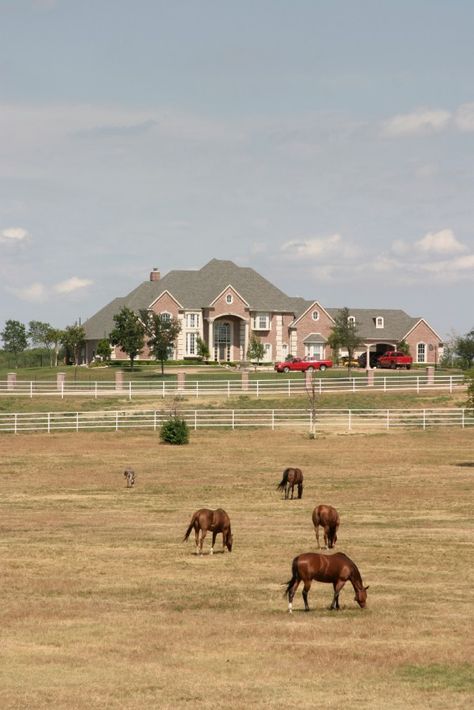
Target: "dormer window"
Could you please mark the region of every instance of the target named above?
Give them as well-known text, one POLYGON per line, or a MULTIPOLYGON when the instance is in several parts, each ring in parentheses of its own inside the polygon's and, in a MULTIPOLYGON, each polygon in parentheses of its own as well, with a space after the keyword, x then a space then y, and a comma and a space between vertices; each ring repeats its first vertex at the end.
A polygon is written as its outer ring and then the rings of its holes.
POLYGON ((379 316, 377 318, 376 316, 375 322, 376 328, 384 328, 384 318, 379 316))
POLYGON ((315 310, 312 313, 312 317, 313 321, 318 321, 319 319, 319 311, 315 310))
POLYGON ((356 320, 354 316, 348 316, 348 317, 347 321, 349 325, 354 326, 355 326, 356 320))
POLYGON ((233 295, 230 293, 229 292, 226 296, 226 303, 230 305, 231 304, 233 303, 233 295))

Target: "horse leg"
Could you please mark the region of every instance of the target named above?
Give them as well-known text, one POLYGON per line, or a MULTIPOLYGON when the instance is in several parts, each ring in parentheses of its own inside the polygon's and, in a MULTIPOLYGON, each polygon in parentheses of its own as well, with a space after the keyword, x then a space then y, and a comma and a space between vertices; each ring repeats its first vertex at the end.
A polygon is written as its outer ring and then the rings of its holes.
POLYGON ((203 545, 204 539, 207 533, 207 529, 201 529, 200 548, 200 553, 202 556, 203 545))
POLYGON ((297 579, 296 580, 293 585, 289 592, 288 596, 289 600, 288 606, 288 610, 291 615, 292 611, 292 602, 298 587, 301 580, 297 579))
POLYGON ((345 580, 340 580, 337 582, 333 583, 334 593, 334 595, 330 610, 338 610, 340 609, 339 602, 339 594, 345 583, 345 580))
POLYGON ((291 484, 291 500, 293 500, 294 496, 294 484, 291 484))
POLYGON ((308 580, 304 582, 304 588, 302 592, 303 600, 304 600, 305 610, 306 612, 310 610, 308 603, 308 594, 311 587, 311 580, 308 580))
POLYGON ((200 531, 198 527, 196 525, 195 530, 195 537, 196 551, 196 555, 199 555, 199 537, 200 531))
POLYGON ((315 532, 318 548, 319 550, 320 548, 319 531, 319 525, 316 525, 315 528, 315 532))
POLYGON ((214 546, 217 534, 216 530, 215 532, 214 530, 212 533, 212 541, 210 553, 212 555, 214 552, 214 546))

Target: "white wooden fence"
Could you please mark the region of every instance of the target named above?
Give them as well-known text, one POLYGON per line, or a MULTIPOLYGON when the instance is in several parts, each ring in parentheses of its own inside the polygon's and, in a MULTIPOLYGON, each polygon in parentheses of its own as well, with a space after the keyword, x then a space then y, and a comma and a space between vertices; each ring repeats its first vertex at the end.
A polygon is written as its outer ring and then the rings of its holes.
MULTIPOLYGON (((435 427, 474 427, 474 411, 460 408, 441 409, 318 409, 314 423, 316 431, 363 431, 405 429, 431 429, 435 427)), ((118 431, 132 429, 150 429, 156 431, 169 416, 169 410, 117 410, 115 411, 74 412, 20 413, 0 414, 0 432, 11 433, 97 430, 102 431, 118 431)), ((226 428, 234 430, 246 427, 257 427, 275 430, 282 428, 300 428, 313 431, 313 419, 311 411, 304 409, 186 409, 178 413, 192 429, 205 428, 226 428)))
MULTIPOLYGON (((224 380, 219 379, 205 380, 157 380, 153 381, 139 380, 120 383, 113 381, 32 381, 18 380, 14 382, 8 381, 0 381, 0 396, 53 396, 62 398, 74 396, 85 396, 94 398, 118 396, 127 398, 157 396, 162 398, 181 396, 197 398, 209 396, 229 397, 242 394, 257 397, 268 395, 288 396, 303 395, 309 388, 303 375, 297 379, 283 377, 276 379, 249 379, 246 383, 239 378, 224 380)), ((313 382, 316 394, 370 391, 403 391, 420 392, 430 390, 445 390, 451 393, 466 386, 464 375, 429 375, 424 373, 419 375, 376 375, 371 379, 365 376, 347 378, 341 377, 314 377, 313 382)))

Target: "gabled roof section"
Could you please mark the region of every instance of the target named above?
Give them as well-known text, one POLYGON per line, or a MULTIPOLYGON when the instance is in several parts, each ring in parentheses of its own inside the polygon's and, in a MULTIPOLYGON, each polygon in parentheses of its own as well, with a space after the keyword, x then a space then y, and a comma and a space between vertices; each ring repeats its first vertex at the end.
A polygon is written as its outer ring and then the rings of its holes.
POLYGON ((85 331, 87 340, 100 340, 108 336, 114 326, 113 316, 119 312, 125 304, 126 298, 116 298, 100 310, 83 324, 85 331))
POLYGON ((149 304, 148 308, 152 308, 152 307, 162 296, 166 294, 175 302, 178 307, 178 308, 182 308, 182 304, 178 302, 176 298, 166 289, 165 290, 161 292, 157 298, 155 298, 153 302, 149 304))
POLYGON ((246 306, 249 306, 248 302, 244 299, 240 293, 231 285, 233 284, 228 284, 214 299, 214 300, 208 305, 213 306, 216 301, 228 291, 231 290, 233 294, 239 298, 246 306))
POLYGON ((422 323, 438 338, 441 343, 442 339, 436 331, 429 324, 424 318, 417 318, 415 323, 410 329, 410 330, 405 333, 404 338, 408 337, 413 330, 421 323, 422 323))
POLYGON ((304 309, 301 313, 297 314, 294 321, 292 322, 290 327, 295 327, 300 319, 304 316, 312 309, 323 311, 331 320, 334 320, 333 315, 331 315, 330 311, 335 309, 327 309, 322 306, 318 301, 304 301, 304 309))
POLYGON ((311 333, 304 338, 303 343, 323 343, 323 344, 327 343, 327 339, 320 333, 319 332, 317 333, 311 333))
MULTIPOLYGON (((349 308, 349 314, 355 317, 355 323, 358 334, 364 339, 381 341, 390 340, 399 342, 404 339, 407 333, 420 319, 411 317, 402 310, 390 309, 363 309, 349 308), (384 328, 376 328, 375 321, 377 317, 384 317, 384 328)), ((334 319, 342 309, 336 308, 328 308, 327 310, 334 319)))

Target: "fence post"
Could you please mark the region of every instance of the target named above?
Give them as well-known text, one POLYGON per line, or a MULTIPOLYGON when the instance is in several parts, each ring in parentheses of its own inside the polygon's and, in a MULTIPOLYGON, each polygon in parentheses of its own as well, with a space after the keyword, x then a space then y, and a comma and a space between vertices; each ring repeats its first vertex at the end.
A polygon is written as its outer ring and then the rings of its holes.
POLYGON ((232 430, 235 430, 235 411, 233 408, 232 413, 232 430))
POLYGON ((115 428, 117 432, 119 429, 119 413, 117 409, 116 414, 116 424, 115 428))
POLYGON ((258 399, 259 396, 259 382, 257 379, 256 384, 256 395, 258 399))
POLYGON ((273 408, 272 410, 272 428, 273 432, 275 428, 275 412, 273 408))
POLYGON ((132 382, 130 379, 129 384, 129 400, 133 399, 132 398, 132 382))
POLYGON ((463 407, 462 412, 462 416, 461 425, 464 430, 465 426, 465 410, 463 407))
POLYGON ((61 397, 64 398, 64 393, 65 373, 61 372, 57 372, 57 388, 61 393, 61 397))
POLYGON ((7 390, 11 391, 15 389, 16 383, 16 377, 17 377, 15 372, 11 373, 7 373, 7 390))
POLYGON ((434 372, 435 374, 434 366, 428 366, 427 369, 427 385, 433 385, 434 383, 434 372))
POLYGON ((417 385, 416 390, 418 394, 420 390, 419 389, 419 379, 420 379, 418 375, 417 377, 417 381, 416 379, 417 385))
POLYGON ((33 396, 33 381, 30 381, 30 397, 32 400, 33 396))
POLYGON ((50 418, 51 420, 51 415, 48 411, 47 420, 47 432, 50 433, 51 429, 51 425, 50 418))
POLYGON ((197 428, 197 410, 194 410, 194 429, 196 432, 197 428))
POLYGON ((98 384, 96 380, 95 382, 95 399, 97 399, 98 393, 98 384))
POLYGON ((449 390, 451 394, 453 390, 453 377, 454 376, 450 375, 450 386, 449 390))
POLYGON ((16 412, 14 415, 14 433, 17 434, 17 425, 18 415, 16 412))
POLYGON ((371 369, 372 370, 367 370, 367 386, 369 387, 373 387, 374 385, 374 379, 375 371, 371 369))
POLYGON ((186 376, 184 372, 178 372, 177 375, 177 394, 184 394, 185 390, 185 378, 186 376))
POLYGON ((76 412, 76 432, 79 432, 79 412, 76 412))
POLYGON ((247 370, 243 370, 241 374, 241 387, 242 391, 248 391, 249 387, 249 374, 247 370))
POLYGON ((119 391, 123 390, 124 378, 123 372, 122 370, 118 370, 115 374, 115 388, 118 392, 119 391))

